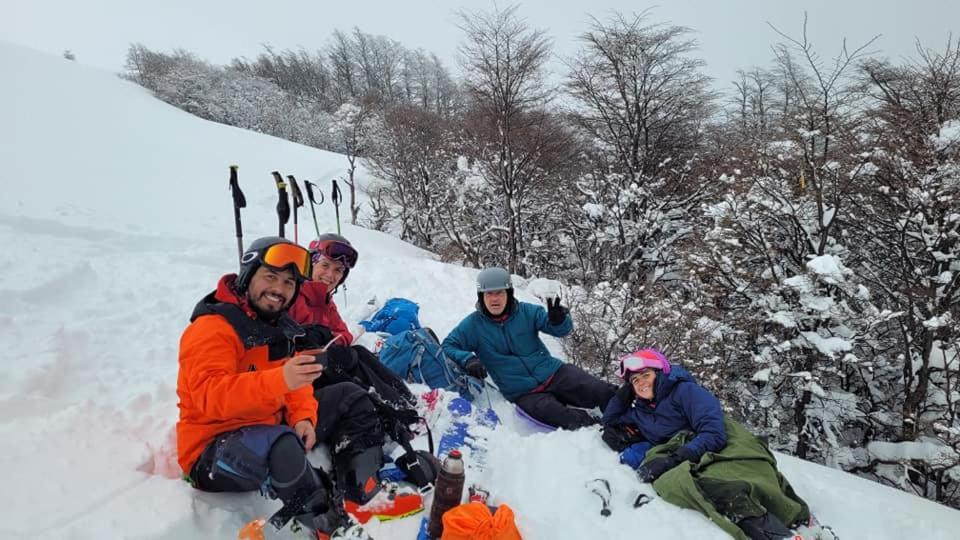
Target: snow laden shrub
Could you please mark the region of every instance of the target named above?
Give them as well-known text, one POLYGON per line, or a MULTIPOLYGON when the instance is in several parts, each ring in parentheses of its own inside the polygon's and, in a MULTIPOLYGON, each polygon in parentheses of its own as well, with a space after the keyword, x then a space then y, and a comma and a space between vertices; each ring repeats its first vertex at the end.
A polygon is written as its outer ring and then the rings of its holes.
POLYGON ((856 435, 867 432, 863 419, 870 410, 867 397, 856 392, 869 386, 871 377, 859 363, 872 357, 861 350, 874 342, 874 327, 890 316, 876 310, 854 273, 842 262, 851 255, 826 229, 835 215, 829 208, 824 211, 815 198, 795 197, 781 189, 788 179, 766 177, 742 180, 743 193, 730 193, 720 202, 704 210, 714 223, 704 236, 702 246, 690 254, 689 262, 715 302, 710 317, 733 330, 724 340, 724 347, 733 346, 734 353, 721 368, 725 384, 721 392, 728 406, 744 415, 750 424, 774 436, 774 444, 807 459, 814 458, 836 464, 851 463, 851 449, 863 445, 856 435))
POLYGON ((459 178, 457 163, 459 155, 456 148, 457 134, 455 126, 441 117, 425 110, 410 106, 398 106, 386 111, 381 118, 372 118, 364 139, 369 148, 363 162, 375 180, 370 189, 373 201, 380 201, 373 214, 389 229, 393 228, 403 239, 426 249, 438 251, 444 247, 445 227, 439 220, 449 218, 448 205, 458 195, 451 189, 459 178))
POLYGON ((883 307, 899 314, 887 327, 892 343, 887 355, 895 357, 899 370, 891 392, 875 392, 882 413, 874 442, 869 445, 869 461, 858 470, 881 481, 953 506, 960 506, 960 423, 958 419, 960 368, 957 348, 960 341, 960 172, 960 45, 950 40, 945 50, 935 51, 918 46, 919 59, 900 66, 886 61, 872 61, 862 67, 871 100, 867 113, 870 137, 877 144, 863 155, 869 166, 855 172, 863 185, 854 200, 864 215, 855 231, 862 254, 860 273, 883 307))
POLYGON ((360 209, 356 195, 357 191, 356 174, 359 163, 359 159, 369 152, 372 142, 371 131, 383 122, 376 122, 374 110, 368 106, 363 107, 350 103, 345 103, 339 107, 333 115, 328 129, 331 143, 331 150, 342 154, 346 157, 347 163, 346 175, 342 180, 348 186, 349 194, 349 204, 351 215, 351 223, 356 225, 360 209))
POLYGON ((330 146, 328 131, 329 117, 319 106, 299 103, 274 83, 246 72, 211 65, 184 51, 178 50, 170 54, 153 52, 140 45, 134 45, 129 49, 125 77, 150 89, 160 99, 199 117, 229 125, 268 134, 314 147, 325 148, 330 146))
MULTIPOLYGON (((618 360, 623 355, 644 347, 654 347, 664 352, 672 361, 683 365, 694 372, 710 362, 709 355, 712 327, 699 322, 699 302, 678 290, 657 285, 635 288, 626 283, 601 282, 591 287, 572 287, 567 299, 574 319, 574 329, 571 335, 563 341, 565 352, 575 363, 597 375, 618 384, 622 382, 618 376, 618 360)), ((717 382, 709 375, 704 381, 709 386, 717 382)))

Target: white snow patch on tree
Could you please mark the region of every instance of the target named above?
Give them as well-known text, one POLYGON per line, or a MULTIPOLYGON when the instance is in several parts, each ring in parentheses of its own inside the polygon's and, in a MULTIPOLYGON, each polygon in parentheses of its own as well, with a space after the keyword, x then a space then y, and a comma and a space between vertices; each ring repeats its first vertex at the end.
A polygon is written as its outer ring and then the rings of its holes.
POLYGON ((828 311, 834 306, 835 302, 832 297, 823 296, 803 295, 800 301, 804 307, 813 311, 824 312, 828 311))
POLYGON ((844 266, 838 257, 829 254, 816 257, 806 263, 806 268, 811 272, 816 274, 827 283, 832 284, 838 284, 844 281, 844 276, 852 274, 852 271, 844 266))
POLYGON ((561 292, 561 285, 559 281, 543 278, 534 278, 528 282, 525 290, 544 301, 549 298, 556 298, 560 296, 561 292))
POLYGON ((813 285, 810 279, 804 275, 796 275, 783 280, 783 283, 801 293, 809 293, 813 291, 813 285))
POLYGON ((960 142, 960 120, 951 120, 944 123, 939 130, 939 134, 935 134, 931 136, 931 141, 937 150, 943 150, 951 145, 960 142))
POLYGON ((932 317, 926 320, 922 323, 925 327, 933 329, 936 328, 946 327, 950 325, 952 321, 951 313, 947 312, 939 316, 932 317))
POLYGON ((936 466, 946 466, 956 463, 958 456, 957 452, 952 448, 935 439, 925 437, 915 441, 891 442, 872 442, 867 445, 868 452, 879 460, 891 462, 908 461, 921 461, 936 466))
POLYGON ((821 353, 831 358, 835 358, 835 355, 840 352, 847 352, 852 350, 853 346, 848 340, 838 337, 825 337, 821 336, 815 332, 801 332, 801 336, 812 346, 816 348, 821 353))
POLYGON ((603 206, 599 204, 593 203, 586 203, 581 207, 584 211, 590 218, 595 219, 599 219, 603 217, 605 210, 603 206))
POLYGON ((788 311, 777 311, 768 317, 768 321, 778 324, 786 328, 793 328, 797 326, 797 324, 792 313, 788 311))

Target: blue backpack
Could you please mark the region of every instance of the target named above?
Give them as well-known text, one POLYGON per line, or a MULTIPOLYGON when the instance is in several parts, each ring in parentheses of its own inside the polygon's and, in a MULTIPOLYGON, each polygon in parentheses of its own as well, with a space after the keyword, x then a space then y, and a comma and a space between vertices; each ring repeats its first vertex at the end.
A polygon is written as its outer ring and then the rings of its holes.
POLYGON ((461 367, 444 354, 440 345, 432 331, 426 327, 402 332, 387 339, 379 353, 381 363, 398 376, 409 382, 425 384, 432 388, 441 388, 458 392, 467 399, 472 399, 469 379, 461 367))
POLYGON ((421 328, 418 318, 419 305, 407 299, 401 298, 391 298, 368 320, 364 320, 359 323, 367 332, 384 332, 395 335, 407 330, 417 329, 421 328))

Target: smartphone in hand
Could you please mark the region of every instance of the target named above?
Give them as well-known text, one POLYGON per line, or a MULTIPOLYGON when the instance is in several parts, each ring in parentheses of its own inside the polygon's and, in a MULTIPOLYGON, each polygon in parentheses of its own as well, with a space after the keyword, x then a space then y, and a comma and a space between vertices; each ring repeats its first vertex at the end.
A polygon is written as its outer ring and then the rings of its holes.
POLYGON ((307 355, 311 355, 315 358, 314 363, 323 366, 324 368, 328 368, 329 358, 326 353, 325 348, 319 349, 310 349, 302 351, 298 354, 307 355))

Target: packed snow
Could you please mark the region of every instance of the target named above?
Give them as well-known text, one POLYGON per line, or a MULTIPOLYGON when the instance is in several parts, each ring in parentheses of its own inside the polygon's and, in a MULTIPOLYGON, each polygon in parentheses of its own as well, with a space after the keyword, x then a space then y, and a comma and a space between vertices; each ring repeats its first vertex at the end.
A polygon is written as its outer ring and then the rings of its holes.
MULTIPOLYGON (((175 460, 177 342, 193 307, 223 273, 235 271, 237 257, 227 165, 240 164, 240 182, 250 204, 242 213, 245 239, 276 233, 272 169, 325 185, 347 165, 344 157, 202 120, 155 100, 144 90, 111 74, 0 42, 0 62, 5 74, 0 92, 0 175, 5 195, 0 201, 0 239, 7 248, 0 257, 0 341, 6 354, 0 368, 0 470, 6 487, 0 494, 0 538, 145 538, 170 539, 233 538, 244 521, 267 514, 279 504, 254 494, 203 494, 182 482, 175 460)), ((630 504, 639 492, 654 494, 602 444, 597 429, 529 434, 508 403, 494 395, 488 399, 504 423, 486 434, 489 448, 484 471, 471 470, 469 482, 479 482, 492 492, 493 502, 511 505, 524 538, 656 538, 721 539, 727 536, 702 516, 658 500, 637 510, 630 504), (613 489, 612 516, 601 518, 598 499, 584 485, 596 477, 608 478, 613 489)), ((344 224, 343 232, 360 250, 360 262, 337 301, 347 321, 354 324, 389 297, 404 296, 421 304, 420 320, 443 336, 474 307, 476 270, 438 262, 434 255, 375 231, 344 224)), ((787 456, 778 456, 784 473, 822 521, 833 526, 840 538, 957 538, 960 512, 891 488, 787 456)), ((420 516, 369 527, 376 538, 413 538, 420 516)), ((321 231, 335 228, 332 206, 318 207, 321 231)), ((300 241, 313 236, 308 210, 301 210, 300 241)), ((539 303, 534 291, 520 288, 518 298, 539 303)), ((318 465, 327 462, 322 448, 310 456, 318 465)), ((547 283, 530 280, 533 289, 547 283)))

